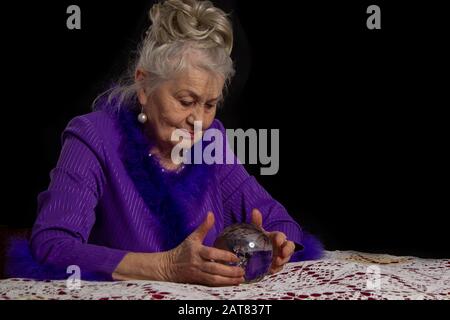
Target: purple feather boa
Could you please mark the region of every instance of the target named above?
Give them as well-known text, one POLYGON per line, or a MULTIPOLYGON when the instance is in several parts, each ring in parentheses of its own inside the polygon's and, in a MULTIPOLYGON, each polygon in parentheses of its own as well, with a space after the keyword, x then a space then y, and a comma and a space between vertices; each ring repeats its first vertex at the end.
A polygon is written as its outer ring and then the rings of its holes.
MULTIPOLYGON (((179 245, 194 230, 189 228, 190 222, 186 216, 186 208, 196 203, 201 203, 213 174, 214 167, 206 164, 187 164, 180 173, 162 172, 162 168, 154 157, 149 157, 149 152, 154 142, 145 135, 137 118, 137 112, 130 111, 131 108, 124 108, 119 111, 117 115, 123 138, 120 147, 120 152, 127 171, 138 191, 152 214, 156 217, 155 221, 158 223, 164 251, 169 250, 179 245)), ((203 148, 207 147, 207 143, 203 143, 203 148)))
POLYGON ((322 258, 324 254, 324 249, 323 245, 319 239, 307 232, 303 231, 302 243, 303 247, 302 251, 295 252, 290 261, 291 262, 295 262, 309 260, 314 260, 322 258))

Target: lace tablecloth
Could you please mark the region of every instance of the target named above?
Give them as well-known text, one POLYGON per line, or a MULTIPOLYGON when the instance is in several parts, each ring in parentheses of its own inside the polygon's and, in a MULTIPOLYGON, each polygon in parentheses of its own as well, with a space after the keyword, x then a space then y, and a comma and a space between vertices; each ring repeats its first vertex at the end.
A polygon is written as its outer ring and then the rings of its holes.
POLYGON ((412 257, 396 257, 388 255, 372 254, 348 251, 327 252, 322 260, 287 264, 281 272, 267 277, 257 283, 230 287, 215 288, 202 286, 150 281, 98 282, 82 281, 79 289, 69 289, 65 281, 35 281, 27 279, 12 279, 0 280, 0 299, 98 299, 102 300, 125 299, 147 300, 152 299, 187 299, 191 300, 234 299, 270 300, 335 299, 349 300, 358 299, 443 299, 450 300, 450 259, 423 259, 412 257))

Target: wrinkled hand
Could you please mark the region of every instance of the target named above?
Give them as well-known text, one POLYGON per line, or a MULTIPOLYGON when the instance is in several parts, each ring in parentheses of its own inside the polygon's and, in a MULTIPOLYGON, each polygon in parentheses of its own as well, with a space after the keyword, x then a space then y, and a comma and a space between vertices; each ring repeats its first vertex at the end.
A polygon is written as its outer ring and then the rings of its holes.
POLYGON ((263 230, 264 233, 269 236, 272 241, 273 247, 273 258, 271 267, 269 271, 272 274, 276 273, 282 270, 284 266, 290 259, 295 250, 295 246, 294 242, 287 240, 286 235, 282 232, 275 231, 271 232, 265 231, 262 227, 262 216, 261 212, 257 209, 252 209, 252 223, 263 230))
POLYGON ((244 282, 244 271, 241 267, 226 265, 226 264, 239 262, 239 258, 233 253, 223 250, 202 245, 203 241, 207 234, 214 224, 214 214, 209 211, 207 217, 203 223, 177 247, 172 250, 166 252, 164 268, 167 281, 185 283, 200 284, 210 286, 224 286, 237 285, 244 282))

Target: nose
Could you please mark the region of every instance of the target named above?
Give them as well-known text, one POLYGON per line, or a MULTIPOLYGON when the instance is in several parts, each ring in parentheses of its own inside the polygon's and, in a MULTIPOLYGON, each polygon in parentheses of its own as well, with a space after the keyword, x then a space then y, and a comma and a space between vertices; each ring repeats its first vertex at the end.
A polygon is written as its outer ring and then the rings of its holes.
POLYGON ((203 108, 198 106, 194 108, 193 107, 192 113, 188 116, 187 120, 189 124, 193 126, 195 121, 202 121, 203 123, 203 108))

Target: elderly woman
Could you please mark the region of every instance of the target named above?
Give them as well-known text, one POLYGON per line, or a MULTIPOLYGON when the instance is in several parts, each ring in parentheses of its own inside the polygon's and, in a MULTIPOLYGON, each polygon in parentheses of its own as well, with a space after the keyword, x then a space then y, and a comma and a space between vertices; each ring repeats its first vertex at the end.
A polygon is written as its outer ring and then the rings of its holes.
POLYGON ((51 182, 47 190, 38 196, 38 216, 32 231, 30 246, 33 257, 41 265, 63 270, 70 265, 80 266, 82 278, 123 280, 140 279, 202 284, 212 286, 235 285, 244 281, 242 268, 232 265, 239 260, 233 253, 212 247, 214 240, 225 227, 238 222, 254 223, 263 229, 272 239, 274 250, 271 273, 279 272, 287 262, 317 258, 321 253, 321 242, 303 232, 281 204, 275 201, 240 164, 179 164, 172 161, 171 153, 176 143, 171 138, 174 130, 180 129, 192 136, 191 146, 200 139, 194 135, 194 122, 201 121, 201 136, 207 129, 214 128, 224 132, 223 126, 215 117, 224 89, 234 72, 230 56, 233 41, 232 26, 225 13, 207 1, 185 0, 168 0, 151 7, 150 14, 152 24, 141 45, 131 81, 114 87, 96 100, 94 112, 74 118, 63 132, 63 146, 57 166, 51 173, 51 182))

